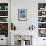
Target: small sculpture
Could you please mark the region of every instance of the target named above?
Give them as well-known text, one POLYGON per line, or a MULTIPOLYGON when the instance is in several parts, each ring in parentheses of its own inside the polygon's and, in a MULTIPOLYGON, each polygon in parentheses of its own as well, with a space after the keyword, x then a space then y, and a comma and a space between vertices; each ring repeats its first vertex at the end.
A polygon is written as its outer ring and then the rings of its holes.
POLYGON ((29 27, 29 30, 34 30, 35 27, 33 25, 29 27))
POLYGON ((16 26, 13 25, 13 23, 11 23, 11 30, 16 30, 16 26))

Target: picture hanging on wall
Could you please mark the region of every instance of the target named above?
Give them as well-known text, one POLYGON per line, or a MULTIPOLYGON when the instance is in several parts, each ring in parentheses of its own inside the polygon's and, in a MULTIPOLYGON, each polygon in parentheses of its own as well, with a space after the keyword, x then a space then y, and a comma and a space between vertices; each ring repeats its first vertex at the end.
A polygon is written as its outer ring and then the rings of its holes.
POLYGON ((18 20, 21 21, 27 21, 27 9, 18 9, 18 20))

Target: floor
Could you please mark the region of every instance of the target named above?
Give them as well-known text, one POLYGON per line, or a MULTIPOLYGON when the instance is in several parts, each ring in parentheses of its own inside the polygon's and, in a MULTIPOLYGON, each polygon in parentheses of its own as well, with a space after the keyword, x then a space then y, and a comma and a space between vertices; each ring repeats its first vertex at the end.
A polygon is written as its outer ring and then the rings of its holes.
POLYGON ((7 45, 0 45, 1 46, 9 46, 7 45))

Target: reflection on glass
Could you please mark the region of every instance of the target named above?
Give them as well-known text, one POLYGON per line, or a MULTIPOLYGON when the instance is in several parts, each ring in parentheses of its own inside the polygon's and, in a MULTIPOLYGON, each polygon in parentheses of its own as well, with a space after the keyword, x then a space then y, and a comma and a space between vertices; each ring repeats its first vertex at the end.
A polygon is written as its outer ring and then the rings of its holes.
POLYGON ((39 29, 39 37, 46 37, 46 29, 39 29))
POLYGON ((46 22, 46 17, 38 17, 38 22, 46 22))
POLYGON ((46 3, 39 3, 38 6, 38 10, 45 10, 46 8, 46 3))
POLYGON ((38 26, 38 28, 46 28, 46 23, 41 24, 43 23, 39 23, 38 26))
POLYGON ((46 16, 46 11, 38 11, 38 16, 46 16))

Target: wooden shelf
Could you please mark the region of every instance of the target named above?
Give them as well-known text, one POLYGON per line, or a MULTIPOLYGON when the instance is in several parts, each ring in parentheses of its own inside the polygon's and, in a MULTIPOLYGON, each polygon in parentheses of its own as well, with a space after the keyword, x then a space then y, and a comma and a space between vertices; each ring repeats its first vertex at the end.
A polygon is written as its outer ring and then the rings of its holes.
POLYGON ((45 11, 46 13, 46 10, 37 10, 40 11, 45 11))
POLYGON ((46 28, 37 28, 40 29, 46 29, 46 28))
POLYGON ((46 15, 42 15, 44 16, 37 16, 40 17, 46 17, 46 15))
POLYGON ((0 22, 1 23, 9 23, 7 22, 0 22))
POLYGON ((0 10, 1 11, 9 11, 7 10, 0 10))
POLYGON ((7 16, 0 16, 1 17, 9 17, 7 16))
POLYGON ((37 22, 40 23, 46 23, 46 22, 37 22))

